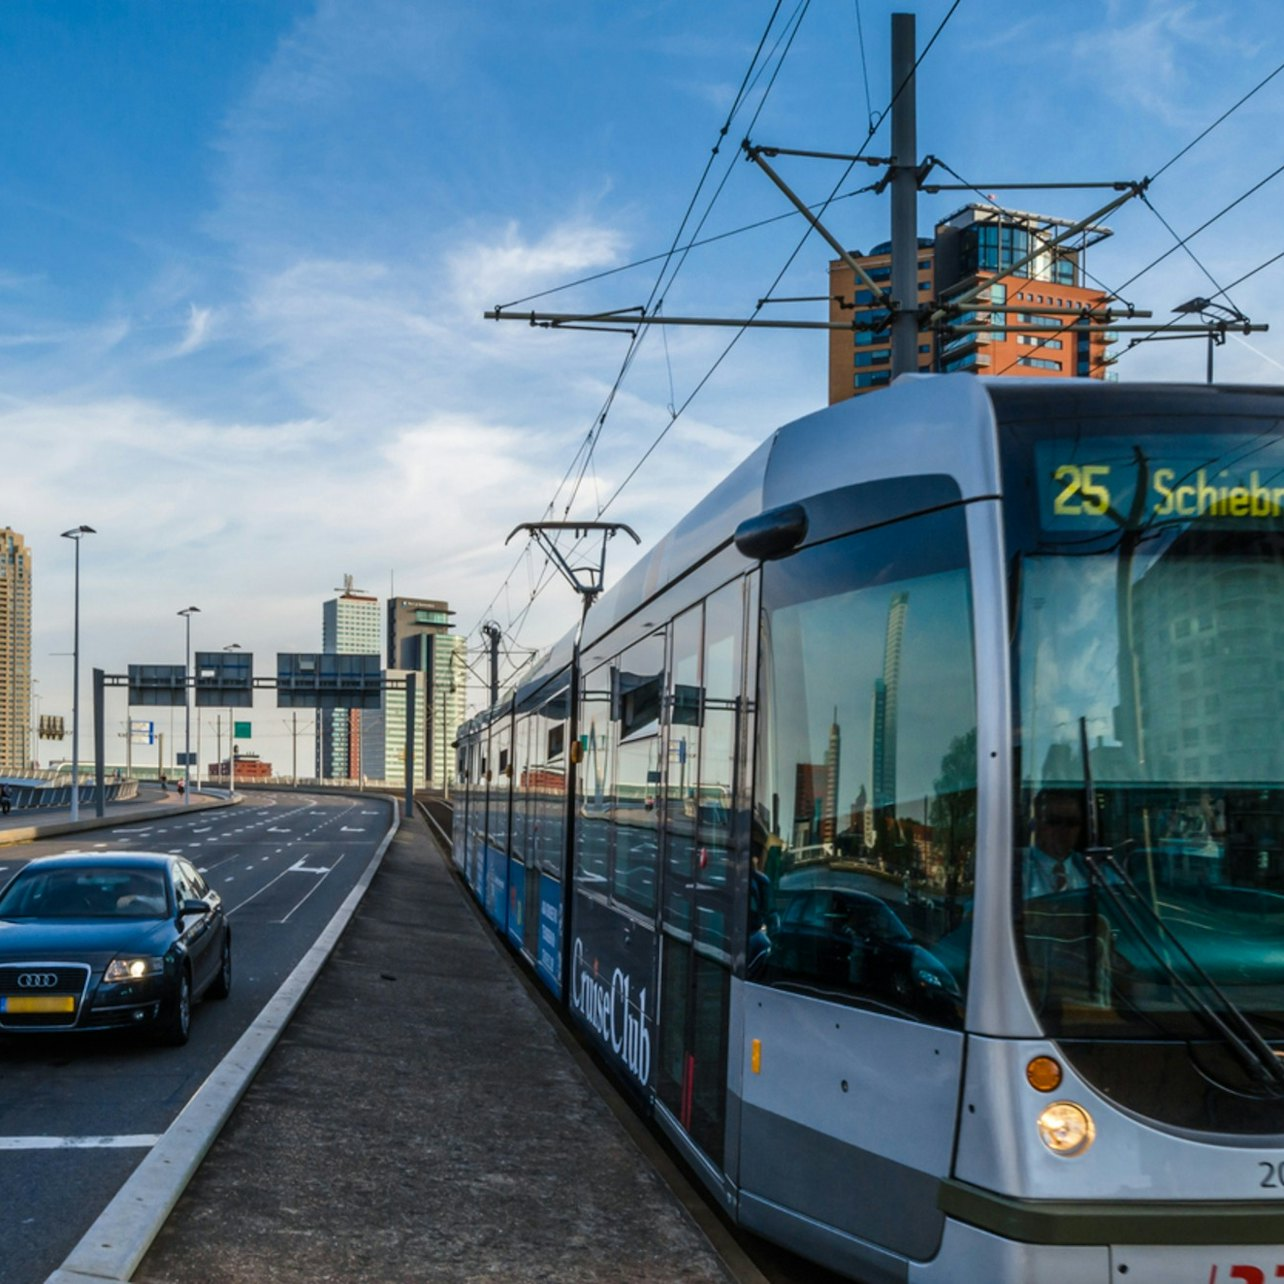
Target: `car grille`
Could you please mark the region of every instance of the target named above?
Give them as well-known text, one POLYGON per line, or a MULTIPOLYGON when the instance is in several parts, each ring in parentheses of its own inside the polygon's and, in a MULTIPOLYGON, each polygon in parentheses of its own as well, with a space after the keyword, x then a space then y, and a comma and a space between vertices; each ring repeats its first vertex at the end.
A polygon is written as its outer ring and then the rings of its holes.
POLYGON ((33 962, 0 965, 0 1030, 66 1029, 76 1024, 88 985, 90 970, 87 964, 33 962))

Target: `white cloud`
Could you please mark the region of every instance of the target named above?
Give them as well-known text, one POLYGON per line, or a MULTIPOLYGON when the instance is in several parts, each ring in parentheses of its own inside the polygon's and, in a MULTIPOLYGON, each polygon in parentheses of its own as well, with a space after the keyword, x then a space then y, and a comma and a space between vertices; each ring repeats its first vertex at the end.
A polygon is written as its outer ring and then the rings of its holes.
MULTIPOLYGON (((515 222, 509 222, 502 235, 490 241, 470 241, 448 254, 447 259, 452 295, 462 308, 476 312, 546 287, 616 265, 623 251, 625 241, 619 230, 579 220, 552 228, 542 237, 532 241, 524 237, 515 222)), ((558 308, 543 301, 532 305, 537 310, 575 310, 568 307, 558 308)))
POLYGON ((185 356, 202 347, 208 339, 213 312, 212 308, 199 308, 194 304, 190 304, 187 329, 175 352, 175 356, 185 356))

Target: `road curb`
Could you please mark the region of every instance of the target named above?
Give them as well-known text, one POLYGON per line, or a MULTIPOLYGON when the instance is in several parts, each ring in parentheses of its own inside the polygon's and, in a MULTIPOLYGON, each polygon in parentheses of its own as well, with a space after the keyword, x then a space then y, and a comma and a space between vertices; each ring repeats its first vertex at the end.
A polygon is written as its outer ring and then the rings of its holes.
POLYGON ((195 1172, 323 967, 364 896, 401 824, 401 803, 393 798, 393 821, 368 868, 329 923, 264 1008, 199 1089, 56 1271, 47 1277, 46 1284, 128 1283, 195 1172))

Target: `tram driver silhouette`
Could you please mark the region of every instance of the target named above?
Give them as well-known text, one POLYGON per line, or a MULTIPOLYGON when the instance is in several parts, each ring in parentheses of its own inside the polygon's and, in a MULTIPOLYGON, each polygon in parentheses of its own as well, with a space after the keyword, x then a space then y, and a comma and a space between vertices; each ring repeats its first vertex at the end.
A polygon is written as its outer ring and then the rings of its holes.
POLYGON ((1025 899, 1030 899, 1085 887, 1088 882, 1087 872, 1077 854, 1081 849, 1084 827, 1084 802, 1081 792, 1069 787, 1041 790, 1035 801, 1033 840, 1025 852, 1023 874, 1025 899))

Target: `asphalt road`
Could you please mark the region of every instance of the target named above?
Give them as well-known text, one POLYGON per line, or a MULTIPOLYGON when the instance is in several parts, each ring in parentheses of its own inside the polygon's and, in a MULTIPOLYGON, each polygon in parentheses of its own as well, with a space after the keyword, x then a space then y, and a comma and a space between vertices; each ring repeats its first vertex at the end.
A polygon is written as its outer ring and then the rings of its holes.
POLYGON ((2 1284, 37 1284, 57 1268, 131 1172, 290 973, 366 869, 392 822, 393 804, 382 798, 357 799, 284 793, 259 794, 237 807, 184 814, 177 808, 153 821, 5 848, 0 854, 0 883, 29 859, 62 851, 161 851, 185 855, 222 896, 233 932, 233 985, 229 1000, 197 1005, 190 1044, 169 1049, 127 1034, 11 1037, 0 1040, 0 1202, 6 1213, 0 1272, 2 1284))

